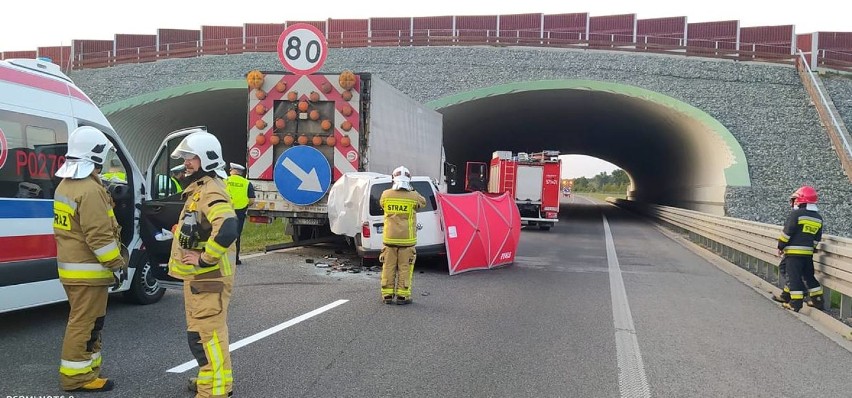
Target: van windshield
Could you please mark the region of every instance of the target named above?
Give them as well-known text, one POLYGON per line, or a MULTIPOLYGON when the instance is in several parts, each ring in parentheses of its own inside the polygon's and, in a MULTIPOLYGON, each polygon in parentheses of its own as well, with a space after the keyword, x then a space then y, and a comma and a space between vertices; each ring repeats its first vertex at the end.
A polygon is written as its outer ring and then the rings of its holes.
MULTIPOLYGON (((411 183, 414 189, 426 199, 426 206, 416 211, 419 213, 433 211, 435 211, 437 207, 436 199, 430 182, 420 181, 416 181, 411 183)), ((383 192, 391 187, 392 183, 380 183, 372 186, 370 193, 370 215, 376 216, 384 214, 379 201, 383 192)))

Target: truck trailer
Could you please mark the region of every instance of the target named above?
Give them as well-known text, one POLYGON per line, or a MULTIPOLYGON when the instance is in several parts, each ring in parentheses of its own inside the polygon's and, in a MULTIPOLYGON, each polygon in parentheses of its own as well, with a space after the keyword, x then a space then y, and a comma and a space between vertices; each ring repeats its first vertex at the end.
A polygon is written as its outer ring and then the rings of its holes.
POLYGON ((297 242, 330 235, 328 224, 328 188, 348 172, 373 172, 387 174, 402 164, 415 175, 428 176, 446 192, 445 168, 443 146, 442 115, 417 102, 374 75, 347 71, 331 74, 296 75, 286 72, 270 72, 252 71, 247 75, 248 91, 248 127, 247 160, 248 178, 255 187, 256 200, 248 210, 249 220, 255 222, 269 222, 275 218, 287 218, 287 232, 297 242))

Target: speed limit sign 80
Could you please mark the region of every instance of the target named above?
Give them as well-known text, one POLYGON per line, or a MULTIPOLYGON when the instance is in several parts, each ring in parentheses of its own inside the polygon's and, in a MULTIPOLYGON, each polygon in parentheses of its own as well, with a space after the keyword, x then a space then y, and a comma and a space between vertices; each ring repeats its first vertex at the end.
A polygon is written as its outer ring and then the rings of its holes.
POLYGON ((328 48, 324 34, 319 29, 312 25, 301 23, 290 26, 284 30, 280 36, 277 44, 278 56, 283 66, 289 71, 299 75, 305 75, 313 73, 319 70, 324 63, 327 56, 328 48))

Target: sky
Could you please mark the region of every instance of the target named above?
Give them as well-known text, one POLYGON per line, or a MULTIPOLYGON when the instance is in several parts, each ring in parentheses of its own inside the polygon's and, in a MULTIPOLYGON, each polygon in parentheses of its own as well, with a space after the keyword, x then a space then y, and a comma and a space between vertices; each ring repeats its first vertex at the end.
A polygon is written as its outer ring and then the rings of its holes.
MULTIPOLYGON (((72 39, 113 40, 115 34, 155 34, 158 28, 197 29, 204 25, 240 26, 245 23, 279 23, 289 20, 314 20, 383 17, 540 13, 551 14, 584 12, 597 16, 635 13, 639 19, 680 16, 687 16, 687 22, 739 20, 741 26, 794 25, 797 33, 821 31, 852 31, 852 6, 849 0, 825 0, 817 2, 782 0, 703 0, 695 1, 645 0, 640 2, 624 0, 603 0, 582 2, 552 1, 489 1, 429 0, 390 2, 386 0, 379 1, 325 0, 313 2, 233 2, 231 7, 214 6, 223 2, 184 0, 148 0, 141 2, 90 0, 43 0, 36 4, 15 0, 4 0, 0 6, 0 15, 4 16, 0 29, 0 51, 34 50, 40 46, 70 45, 72 39)), ((563 162, 563 178, 591 177, 602 171, 612 172, 617 166, 593 158, 572 156, 563 162)))
POLYGON ((582 177, 586 177, 590 178, 595 176, 602 172, 610 173, 620 168, 616 165, 600 159, 583 155, 564 155, 560 157, 562 161, 561 166, 561 178, 568 179, 572 179, 582 177))

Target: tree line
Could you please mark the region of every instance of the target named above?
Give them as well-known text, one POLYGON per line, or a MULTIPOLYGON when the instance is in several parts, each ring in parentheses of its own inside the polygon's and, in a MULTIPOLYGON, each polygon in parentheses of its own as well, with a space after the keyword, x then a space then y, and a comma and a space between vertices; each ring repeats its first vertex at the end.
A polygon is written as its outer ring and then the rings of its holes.
POLYGON ((597 175, 591 178, 581 177, 573 180, 573 186, 572 191, 577 192, 606 193, 614 194, 619 193, 624 194, 629 187, 630 181, 628 176, 625 170, 617 169, 610 174, 606 172, 601 172, 597 175))

